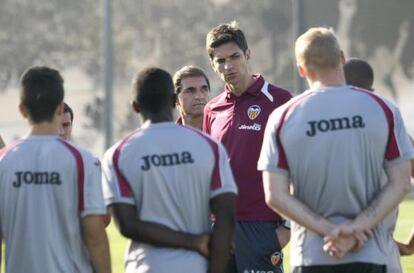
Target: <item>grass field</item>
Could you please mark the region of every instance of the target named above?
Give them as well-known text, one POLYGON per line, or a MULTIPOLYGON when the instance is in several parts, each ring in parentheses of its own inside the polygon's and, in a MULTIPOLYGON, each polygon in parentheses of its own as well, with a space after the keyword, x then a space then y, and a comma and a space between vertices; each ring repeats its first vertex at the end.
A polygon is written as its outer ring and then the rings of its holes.
MULTIPOLYGON (((127 242, 118 232, 115 226, 111 223, 107 230, 111 246, 112 272, 115 273, 119 273, 123 272, 123 258, 127 242)), ((412 227, 414 226, 414 199, 407 199, 401 204, 400 208, 400 212, 398 220, 395 234, 395 238, 401 241, 405 241, 409 235, 412 227)), ((402 260, 403 268, 405 273, 414 273, 414 256, 410 256, 408 257, 403 257, 402 260)), ((285 254, 285 272, 289 272, 289 246, 286 247, 285 254)), ((4 273, 4 262, 3 263, 1 272, 4 273)), ((4 248, 2 254, 4 255, 4 248)), ((5 260, 3 256, 2 261, 5 260)))

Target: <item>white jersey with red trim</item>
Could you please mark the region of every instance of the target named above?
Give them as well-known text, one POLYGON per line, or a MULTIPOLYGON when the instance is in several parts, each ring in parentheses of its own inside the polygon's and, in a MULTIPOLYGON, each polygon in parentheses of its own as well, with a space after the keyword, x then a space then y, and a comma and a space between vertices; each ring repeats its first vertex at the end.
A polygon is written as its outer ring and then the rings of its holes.
MULTIPOLYGON (((368 91, 348 86, 340 86, 308 91, 295 98, 272 113, 268 122, 260 158, 258 164, 258 169, 289 176, 294 190, 294 195, 313 211, 335 223, 341 223, 355 217, 368 206, 382 188, 381 177, 386 167, 414 157, 414 152, 398 109, 388 101, 368 91)), ((373 239, 369 240, 360 251, 348 254, 342 259, 331 257, 322 250, 323 238, 299 225, 292 223, 291 256, 291 266, 334 264, 341 264, 351 262, 365 262, 383 264, 387 253, 386 244, 387 228, 382 221, 375 229, 373 239)))
MULTIPOLYGON (((163 224, 174 230, 197 234, 209 232, 211 228, 209 202, 211 198, 224 193, 236 193, 237 191, 224 147, 215 140, 198 130, 189 127, 177 125, 172 122, 162 122, 153 124, 145 123, 142 127, 125 138, 106 152, 103 162, 104 182, 104 193, 107 204, 122 203, 132 204, 136 206, 139 219, 163 224)), ((139 242, 131 242, 126 259, 127 263, 137 263, 138 267, 135 272, 178 272, 206 272, 207 260, 194 251, 155 247, 139 242)))
POLYGON ((0 150, 0 217, 1 231, 6 247, 6 273, 25 272, 37 273, 52 272, 57 273, 92 272, 88 254, 82 238, 81 223, 81 218, 90 215, 106 214, 106 208, 104 203, 101 185, 101 175, 99 161, 89 153, 78 148, 56 136, 28 136, 0 150))

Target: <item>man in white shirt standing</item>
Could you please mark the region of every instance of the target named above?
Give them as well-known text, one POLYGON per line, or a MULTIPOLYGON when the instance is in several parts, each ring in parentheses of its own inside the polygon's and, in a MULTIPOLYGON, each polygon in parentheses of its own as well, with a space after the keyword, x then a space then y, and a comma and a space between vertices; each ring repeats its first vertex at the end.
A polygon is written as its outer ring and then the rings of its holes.
POLYGON ((103 220, 106 211, 101 188, 101 175, 99 161, 88 152, 65 141, 59 137, 64 95, 63 80, 58 71, 47 67, 32 67, 24 73, 21 80, 19 110, 29 123, 29 132, 27 136, 0 150, 0 242, 4 237, 6 252, 6 273, 28 272, 37 273, 52 272, 71 273, 75 272, 96 273, 111 273, 109 247, 103 220))

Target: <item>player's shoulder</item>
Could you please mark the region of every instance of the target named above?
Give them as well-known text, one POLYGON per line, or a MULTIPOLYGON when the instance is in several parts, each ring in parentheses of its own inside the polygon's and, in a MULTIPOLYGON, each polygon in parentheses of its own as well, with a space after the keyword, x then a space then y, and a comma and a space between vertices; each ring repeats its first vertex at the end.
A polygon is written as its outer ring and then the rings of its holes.
POLYGON ((190 137, 197 138, 199 141, 207 143, 211 146, 216 146, 221 147, 222 143, 212 137, 208 134, 198 129, 187 126, 180 126, 182 130, 191 135, 190 136, 190 137))
POLYGON ((90 151, 83 147, 79 145, 69 141, 59 138, 57 141, 61 147, 69 153, 76 161, 80 160, 88 162, 95 161, 97 157, 90 151))
POLYGON ((226 95, 227 95, 226 91, 223 91, 211 99, 209 101, 205 106, 205 111, 208 111, 213 109, 218 106, 223 105, 221 104, 226 103, 226 95))
POLYGON ((0 149, 0 158, 4 156, 10 151, 21 143, 23 141, 20 139, 18 140, 17 140, 5 146, 0 149))
POLYGON ((314 93, 308 90, 300 94, 290 98, 289 100, 280 106, 273 110, 274 111, 270 114, 269 118, 275 118, 279 119, 281 115, 285 116, 293 112, 297 107, 298 106, 304 103, 306 103, 307 99, 311 97, 314 93))
POLYGON ((375 92, 358 87, 354 86, 347 86, 350 90, 356 93, 361 94, 364 98, 368 100, 372 100, 376 101, 379 105, 384 106, 388 108, 393 112, 398 111, 398 108, 394 102, 393 102, 388 98, 382 95, 377 92, 375 92))
POLYGON ((292 98, 292 97, 291 93, 287 90, 283 88, 270 83, 266 81, 264 81, 260 91, 264 100, 269 102, 272 108, 275 106, 278 107, 284 104, 292 98))
POLYGON ((137 145, 132 146, 133 145, 129 145, 136 137, 144 131, 141 127, 129 133, 125 136, 123 137, 105 151, 104 155, 104 159, 107 158, 111 158, 115 155, 119 155, 126 149, 134 148, 136 146, 139 148, 137 145))
POLYGON ((270 93, 282 98, 285 98, 286 100, 286 101, 293 97, 292 96, 291 92, 286 89, 271 83, 268 83, 268 90, 270 93))

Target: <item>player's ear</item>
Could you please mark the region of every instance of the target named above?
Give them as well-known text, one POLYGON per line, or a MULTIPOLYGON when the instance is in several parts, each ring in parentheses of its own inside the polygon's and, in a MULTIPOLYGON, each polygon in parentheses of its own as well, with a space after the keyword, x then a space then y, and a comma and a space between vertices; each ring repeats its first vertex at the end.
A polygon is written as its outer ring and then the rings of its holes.
POLYGON ((251 54, 251 49, 249 48, 247 48, 245 52, 246 59, 249 60, 250 60, 251 56, 252 52, 251 54))
POLYGON ((133 110, 137 113, 141 113, 140 112, 139 102, 135 100, 132 101, 132 106, 133 110))
POLYGON ((19 105, 19 111, 24 118, 28 118, 28 114, 25 108, 21 102, 19 105))
POLYGON ((214 58, 210 56, 209 58, 209 62, 212 68, 215 73, 218 73, 218 71, 215 66, 214 59, 214 58))
POLYGON ((304 67, 299 64, 297 64, 297 68, 298 74, 301 76, 299 77, 305 78, 307 74, 306 69, 304 67))

